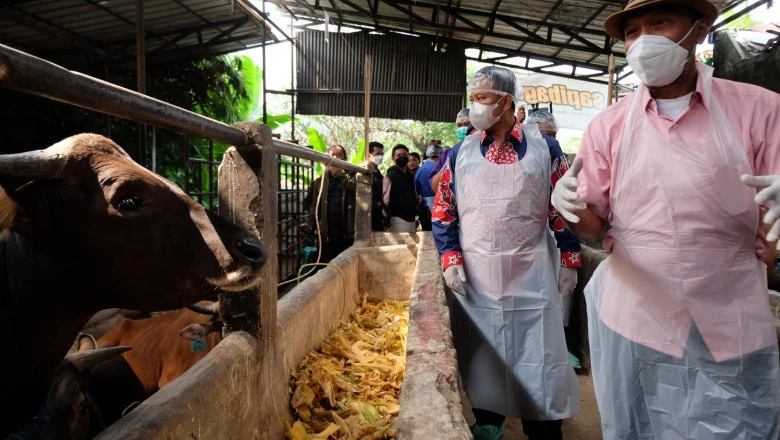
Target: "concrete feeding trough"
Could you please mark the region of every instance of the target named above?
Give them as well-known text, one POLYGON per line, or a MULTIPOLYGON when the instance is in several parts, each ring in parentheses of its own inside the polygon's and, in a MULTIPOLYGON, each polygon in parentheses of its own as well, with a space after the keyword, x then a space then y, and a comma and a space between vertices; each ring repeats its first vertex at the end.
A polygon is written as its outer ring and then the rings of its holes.
POLYGON ((231 333, 202 360, 185 374, 156 393, 122 419, 101 433, 100 439, 131 438, 207 438, 284 439, 284 420, 293 421, 288 384, 292 368, 329 336, 330 332, 357 307, 365 293, 372 303, 383 299, 410 300, 410 324, 407 345, 407 365, 401 395, 401 408, 398 420, 398 438, 471 438, 462 410, 458 390, 457 369, 445 297, 445 290, 435 246, 430 233, 408 234, 374 233, 371 246, 348 249, 330 262, 342 270, 326 267, 296 286, 278 302, 276 330, 271 351, 262 350, 262 341, 244 332, 231 333))

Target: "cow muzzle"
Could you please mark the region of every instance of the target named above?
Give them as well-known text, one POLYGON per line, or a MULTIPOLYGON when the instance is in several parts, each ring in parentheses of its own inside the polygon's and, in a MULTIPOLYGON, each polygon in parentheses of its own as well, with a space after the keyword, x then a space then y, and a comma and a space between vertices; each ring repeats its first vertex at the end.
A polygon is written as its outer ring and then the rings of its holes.
POLYGON ((267 257, 267 253, 261 241, 256 236, 248 236, 236 243, 236 248, 243 258, 245 258, 251 265, 261 266, 265 264, 267 257))
POLYGON ((243 291, 259 285, 262 279, 259 273, 262 267, 266 263, 267 257, 267 253, 264 246, 258 238, 254 236, 247 236, 235 242, 231 253, 233 257, 236 269, 225 270, 224 276, 220 278, 212 278, 208 280, 211 284, 224 291, 243 291))
POLYGON ((248 290, 260 284, 262 280, 258 270, 252 267, 243 266, 239 269, 227 272, 222 278, 207 278, 207 281, 218 289, 231 292, 248 290))

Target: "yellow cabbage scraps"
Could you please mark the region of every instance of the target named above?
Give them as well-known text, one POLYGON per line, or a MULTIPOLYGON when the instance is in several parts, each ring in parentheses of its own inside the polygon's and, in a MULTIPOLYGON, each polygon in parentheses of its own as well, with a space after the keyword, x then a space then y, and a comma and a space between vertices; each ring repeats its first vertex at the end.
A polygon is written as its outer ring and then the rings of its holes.
POLYGON ((340 323, 318 350, 310 352, 292 373, 291 386, 291 404, 298 418, 291 427, 285 419, 288 440, 324 439, 345 440, 396 438, 395 424, 399 410, 399 397, 405 366, 405 359, 409 314, 409 301, 384 300, 376 304, 368 303, 364 294, 362 305, 352 314, 352 320, 340 323))

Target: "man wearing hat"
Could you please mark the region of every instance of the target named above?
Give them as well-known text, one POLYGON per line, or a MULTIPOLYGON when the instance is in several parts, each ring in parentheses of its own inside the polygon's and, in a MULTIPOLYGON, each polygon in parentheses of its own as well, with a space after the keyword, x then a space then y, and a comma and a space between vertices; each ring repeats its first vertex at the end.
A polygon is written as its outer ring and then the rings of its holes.
POLYGON ((777 338, 767 299, 766 266, 762 263, 769 243, 777 240, 780 226, 780 132, 780 96, 761 87, 714 78, 710 67, 694 62, 695 45, 703 42, 719 11, 705 0, 631 0, 623 10, 607 18, 605 28, 612 37, 625 41, 628 64, 643 83, 638 90, 596 116, 589 124, 572 168, 556 184, 551 201, 573 232, 583 238, 594 238, 609 224, 602 243, 610 256, 599 265, 586 287, 593 377, 605 439, 780 439, 780 371, 777 338), (761 229, 759 204, 772 206, 762 220, 773 227, 765 240, 761 229))

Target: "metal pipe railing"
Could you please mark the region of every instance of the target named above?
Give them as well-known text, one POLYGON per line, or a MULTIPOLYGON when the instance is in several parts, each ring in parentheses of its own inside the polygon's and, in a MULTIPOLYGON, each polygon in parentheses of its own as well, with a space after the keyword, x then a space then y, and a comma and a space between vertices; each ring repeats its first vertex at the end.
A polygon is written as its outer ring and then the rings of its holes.
POLYGON ((315 161, 324 164, 334 166, 343 170, 357 172, 363 174, 369 174, 369 170, 345 161, 340 160, 308 148, 280 140, 274 138, 273 142, 274 150, 279 154, 298 157, 315 161))
POLYGON ((248 139, 246 133, 242 130, 170 104, 92 77, 76 72, 72 72, 52 63, 17 50, 0 44, 0 85, 9 88, 126 119, 147 123, 181 132, 189 135, 213 140, 220 143, 231 145, 245 145, 248 139))
MULTIPOLYGON (((224 144, 238 146, 246 145, 248 141, 247 133, 237 128, 145 95, 81 73, 69 71, 55 64, 4 45, 0 44, 0 86, 66 103, 122 118, 151 124, 160 127, 170 129, 192 136, 200 137, 224 144)), ((350 163, 336 159, 308 148, 275 139, 272 144, 277 153, 311 160, 346 170, 367 174, 368 170, 350 163)))

